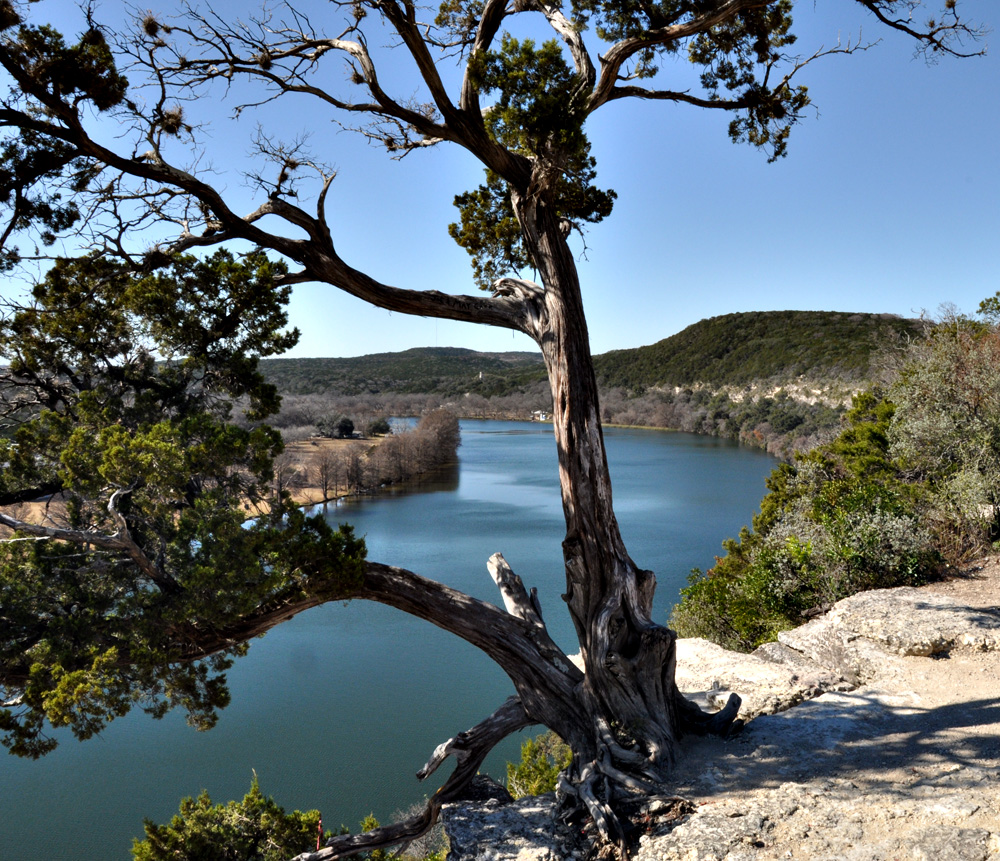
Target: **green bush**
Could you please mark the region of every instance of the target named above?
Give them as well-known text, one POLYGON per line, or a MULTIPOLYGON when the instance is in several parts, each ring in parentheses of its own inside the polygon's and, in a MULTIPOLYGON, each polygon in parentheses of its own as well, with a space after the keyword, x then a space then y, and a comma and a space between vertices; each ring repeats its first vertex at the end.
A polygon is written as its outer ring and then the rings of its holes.
POLYGON ((132 853, 134 861, 283 861, 300 853, 315 849, 320 819, 319 811, 287 813, 270 798, 262 795, 255 776, 250 790, 242 800, 214 806, 206 791, 196 799, 188 797, 181 802, 180 811, 168 825, 157 825, 146 819, 144 826, 146 839, 133 841, 132 853))
POLYGON ((525 740, 521 747, 521 758, 520 763, 507 763, 507 789, 514 798, 544 794, 555 790, 559 774, 571 764, 572 752, 569 746, 553 732, 547 732, 536 737, 525 740))
POLYGON ((922 583, 940 567, 941 559, 932 531, 923 523, 927 489, 904 481, 890 456, 888 431, 894 415, 892 404, 870 392, 857 397, 846 427, 834 442, 798 458, 795 465, 781 464, 768 479, 769 490, 751 530, 744 529, 738 539, 724 542, 726 553, 709 572, 694 571, 670 621, 681 636, 704 637, 731 649, 749 651, 845 597, 864 590, 922 583))

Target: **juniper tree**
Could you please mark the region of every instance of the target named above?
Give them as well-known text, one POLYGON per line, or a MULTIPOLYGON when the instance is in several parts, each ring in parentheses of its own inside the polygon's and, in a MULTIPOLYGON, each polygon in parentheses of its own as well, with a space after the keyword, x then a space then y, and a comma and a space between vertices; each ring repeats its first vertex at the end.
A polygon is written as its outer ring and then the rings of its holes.
MULTIPOLYGON (((850 45, 797 55, 792 24, 793 0, 568 0, 445 0, 435 14, 406 0, 358 0, 280 5, 234 17, 182 8, 176 18, 144 13, 131 29, 102 27, 88 9, 86 31, 74 41, 29 20, 21 6, 0 2, 0 61, 11 84, 0 109, 4 140, 5 261, 17 264, 19 235, 46 242, 71 225, 88 247, 154 278, 181 255, 242 243, 286 260, 288 270, 272 274, 274 296, 291 285, 318 281, 390 311, 497 326, 525 333, 539 345, 548 372, 564 515, 565 604, 579 640, 581 668, 549 638, 536 598, 497 554, 489 561, 505 610, 416 575, 365 559, 349 533, 335 534, 294 514, 238 534, 237 476, 260 475, 234 442, 209 447, 211 482, 227 500, 209 512, 188 486, 202 466, 185 460, 186 431, 137 415, 132 426, 94 418, 123 361, 105 362, 95 391, 75 389, 71 408, 51 388, 79 378, 86 349, 28 375, 27 387, 41 412, 23 408, 12 415, 24 439, 4 454, 20 464, 5 481, 5 502, 28 502, 63 490, 71 524, 52 531, 7 517, 19 540, 6 546, 3 568, 17 593, 16 570, 27 572, 51 606, 18 592, 16 633, 4 642, 5 722, 14 744, 34 745, 43 714, 66 721, 85 736, 91 715, 99 722, 145 696, 181 702, 203 716, 224 699, 215 664, 248 636, 333 596, 380 601, 427 620, 477 645, 506 671, 517 693, 488 719, 439 747, 425 771, 454 754, 460 764, 418 821, 324 849, 317 859, 403 837, 428 825, 501 737, 529 724, 544 724, 569 743, 574 757, 559 786, 565 801, 593 818, 603 836, 625 851, 619 814, 628 799, 658 792, 669 774, 681 733, 727 730, 739 707, 736 699, 717 715, 705 715, 683 697, 674 682, 675 634, 650 618, 655 577, 630 558, 615 517, 572 234, 610 216, 616 194, 600 187, 586 127, 589 117, 619 99, 645 100, 650 111, 701 109, 730 115, 729 135, 780 159, 810 100, 800 74, 824 54, 852 52, 850 45), (455 197, 460 216, 449 232, 472 256, 474 280, 485 292, 460 295, 387 284, 352 266, 326 215, 335 173, 300 144, 260 133, 248 182, 258 201, 248 214, 203 157, 212 150, 183 107, 232 91, 243 115, 271 101, 300 99, 398 157, 446 146, 475 157, 485 170, 482 184, 455 197), (390 42, 412 76, 393 91, 373 45, 390 42), (694 63, 699 84, 672 85, 664 60, 694 63), (76 422, 98 434, 99 452, 89 455, 73 444, 76 422), (549 28, 550 40, 527 39, 522 23, 549 28), (81 612, 93 623, 75 628, 70 621, 81 612), (129 646, 133 623, 141 646, 129 646)), ((920 25, 918 0, 855 0, 881 26, 909 35, 921 51, 956 53, 981 34, 961 17, 955 0, 920 25)), ((248 315, 236 300, 213 313, 211 292, 187 303, 187 279, 163 290, 186 309, 187 324, 248 315)), ((169 377, 152 392, 123 396, 113 413, 166 398, 173 367, 145 364, 140 377, 169 377)), ((211 346, 179 338, 176 352, 211 365, 211 346)), ((164 300, 147 317, 154 329, 173 312, 164 300)), ((194 423, 211 421, 208 405, 195 408, 194 423)))

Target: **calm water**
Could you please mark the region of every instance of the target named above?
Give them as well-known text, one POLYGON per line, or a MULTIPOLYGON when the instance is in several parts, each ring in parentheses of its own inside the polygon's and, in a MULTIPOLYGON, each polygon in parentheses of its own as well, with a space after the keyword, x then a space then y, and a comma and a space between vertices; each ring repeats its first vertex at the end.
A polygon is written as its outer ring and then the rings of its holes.
MULTIPOLYGON (((212 732, 196 733, 176 714, 157 722, 139 713, 113 723, 102 737, 80 744, 68 737, 56 752, 35 763, 0 754, 0 861, 104 861, 128 858, 132 837, 141 836, 143 816, 163 823, 175 813, 180 799, 207 789, 216 803, 244 796, 255 770, 263 788, 287 808, 321 809, 327 828, 343 823, 354 829, 369 811, 383 820, 435 790, 412 777, 438 743, 484 718, 514 690, 504 675, 475 649, 428 624, 388 608, 359 602, 314 609, 266 635, 230 673, 233 702, 212 732)), ((565 649, 574 651, 571 625, 558 597, 564 589, 560 544, 563 529, 554 445, 548 425, 466 421, 462 423, 461 465, 411 493, 379 496, 329 508, 330 519, 351 522, 367 539, 371 559, 403 566, 496 603, 497 597, 484 562, 499 550, 528 586, 537 586, 550 630, 565 649)), ((618 518, 632 557, 658 577, 656 618, 664 622, 691 567, 709 567, 723 540, 748 523, 765 491, 764 479, 776 463, 767 455, 708 437, 627 429, 606 430, 618 518)), ((520 737, 495 750, 485 769, 500 777, 505 760, 516 757, 520 737)))

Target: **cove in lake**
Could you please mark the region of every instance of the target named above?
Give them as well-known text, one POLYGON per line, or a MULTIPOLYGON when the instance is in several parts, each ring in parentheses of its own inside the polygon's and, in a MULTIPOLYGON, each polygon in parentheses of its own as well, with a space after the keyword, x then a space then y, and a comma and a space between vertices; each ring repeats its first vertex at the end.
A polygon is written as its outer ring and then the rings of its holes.
MULTIPOLYGON (((101 736, 80 744, 65 734, 58 750, 36 763, 5 756, 2 763, 1 861, 125 861, 133 837, 141 837, 143 816, 162 823, 176 813, 180 799, 207 789, 216 803, 245 795, 255 769, 262 788, 287 809, 321 809, 327 829, 344 823, 354 830, 369 811, 383 820, 434 791, 444 776, 419 784, 413 776, 437 744, 483 719, 514 691, 497 666, 458 638, 389 608, 361 601, 312 609, 266 635, 229 672, 233 700, 211 732, 196 733, 175 713, 158 722, 139 712, 113 722, 101 736)), ((408 568, 494 603, 500 602, 484 563, 499 550, 529 587, 537 586, 548 628, 562 648, 576 652, 571 624, 559 596, 565 588, 560 545, 564 531, 551 426, 540 424, 463 420, 460 465, 404 491, 354 500, 327 509, 332 522, 350 522, 366 538, 371 559, 408 568)), ((776 463, 769 455, 714 438, 657 431, 611 428, 605 430, 617 515, 632 558, 658 575, 655 619, 664 622, 692 567, 709 568, 724 539, 748 524, 765 491, 764 480, 776 463)), ((523 735, 510 738, 488 758, 484 769, 502 779, 506 760, 517 758, 523 735)))

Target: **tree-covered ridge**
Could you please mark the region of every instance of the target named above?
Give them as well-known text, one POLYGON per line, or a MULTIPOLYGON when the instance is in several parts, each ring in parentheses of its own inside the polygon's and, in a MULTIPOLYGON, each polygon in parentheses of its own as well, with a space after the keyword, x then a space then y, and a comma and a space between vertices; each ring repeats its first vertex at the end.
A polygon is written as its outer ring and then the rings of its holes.
POLYGON ((545 374, 541 354, 528 352, 485 353, 461 348, 415 348, 395 353, 382 353, 350 358, 324 358, 266 359, 261 362, 262 374, 284 394, 325 394, 348 395, 392 393, 436 393, 448 396, 472 391, 487 396, 507 393, 526 383, 544 379, 545 374))
MULTIPOLYGON (((736 313, 703 320, 653 345, 607 353, 593 358, 600 388, 602 420, 614 424, 661 427, 735 439, 785 458, 833 438, 852 395, 873 379, 872 360, 902 348, 923 330, 924 323, 895 316, 841 312, 781 311, 736 313)), ((537 353, 485 353, 453 348, 424 348, 348 359, 272 359, 261 361, 262 372, 285 396, 282 412, 274 421, 284 429, 308 428, 333 404, 342 412, 373 410, 399 415, 415 414, 445 404, 463 417, 527 418, 535 411, 551 412, 552 402, 537 353)))
MULTIPOLYGON (((612 351, 593 357, 602 389, 621 388, 633 393, 656 387, 688 386, 699 383, 718 389, 742 387, 755 382, 793 380, 803 375, 814 381, 837 380, 860 385, 869 378, 872 354, 888 343, 915 336, 922 330, 920 321, 884 314, 806 311, 765 311, 728 314, 700 321, 653 345, 612 351)), ((396 353, 382 353, 353 358, 268 359, 261 361, 261 372, 284 394, 436 393, 451 396, 470 392, 486 396, 508 394, 544 378, 541 355, 528 352, 483 353, 459 348, 416 348, 396 353)))
POLYGON ((770 311, 727 314, 701 321, 658 343, 632 350, 612 351, 595 357, 595 367, 603 385, 638 391, 657 386, 688 386, 699 383, 718 388, 743 385, 776 378, 792 380, 801 375, 816 380, 833 379, 862 382, 869 377, 871 355, 885 342, 918 334, 921 322, 886 314, 810 311, 770 311))
POLYGON ((947 317, 887 363, 883 382, 857 395, 839 437, 774 470, 754 526, 722 544, 726 552, 708 572, 695 572, 672 619, 681 636, 703 636, 732 648, 751 649, 857 591, 921 583, 945 568, 986 551, 1000 536, 1000 333, 996 296, 980 306, 985 323, 959 316, 947 317))

